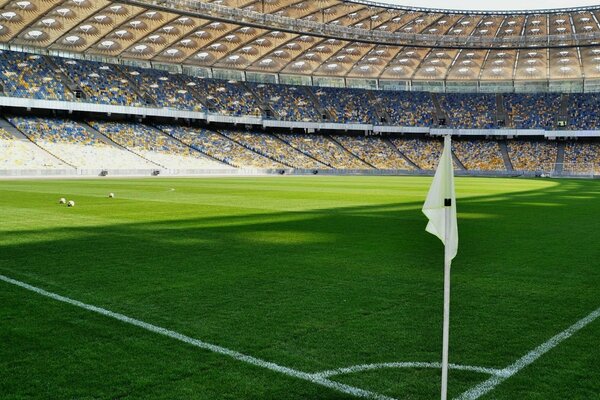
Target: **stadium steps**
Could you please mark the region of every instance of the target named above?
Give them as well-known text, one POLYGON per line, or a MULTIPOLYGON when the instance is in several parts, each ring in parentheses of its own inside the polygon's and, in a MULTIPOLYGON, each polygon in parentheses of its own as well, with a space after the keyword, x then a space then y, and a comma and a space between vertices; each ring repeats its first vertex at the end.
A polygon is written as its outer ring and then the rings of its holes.
POLYGON ((555 163, 554 169, 555 173, 560 174, 562 173, 564 168, 565 147, 565 143, 564 141, 561 141, 557 142, 557 157, 555 163))
POLYGON ((501 93, 497 93, 499 94, 496 94, 496 122, 501 121, 502 121, 502 126, 504 127, 508 126, 508 118, 504 104, 504 97, 501 93))
POLYGON ((220 131, 215 130, 214 132, 218 134, 228 140, 239 145, 252 152, 261 156, 277 163, 291 168, 296 168, 292 165, 287 163, 280 160, 278 160, 258 150, 253 148, 242 142, 240 142, 228 136, 224 133, 220 131))
POLYGON ((454 161, 455 166, 458 166, 458 169, 467 171, 467 169, 460 159, 457 157, 453 149, 452 151, 452 157, 454 161))
POLYGON ((71 91, 73 95, 75 95, 75 91, 79 91, 84 97, 85 95, 82 89, 66 74, 64 72, 54 60, 53 57, 48 56, 44 56, 44 60, 50 67, 58 76, 60 80, 67 89, 71 91))
POLYGON ((447 116, 443 110, 441 106, 438 98, 436 93, 431 92, 430 94, 435 110, 435 114, 437 121, 437 125, 441 125, 439 121, 443 120, 446 122, 446 126, 450 122, 447 116))
POLYGON ((124 79, 128 82, 134 93, 148 106, 152 106, 156 107, 158 106, 152 97, 142 90, 135 81, 131 78, 129 74, 122 70, 117 64, 112 66, 117 73, 124 79))
POLYGON ((199 149, 184 142, 178 138, 164 131, 157 127, 153 126, 150 126, 154 129, 178 142, 194 151, 195 151, 212 160, 221 164, 229 166, 234 168, 238 167, 234 165, 229 162, 217 158, 199 149))
POLYGON ((507 171, 514 171, 514 168, 511 160, 509 154, 506 142, 505 140, 498 140, 498 143, 504 162, 507 171))
POLYGON ((362 159, 352 152, 346 148, 332 136, 330 135, 328 135, 324 136, 330 140, 343 151, 349 154, 356 159, 373 169, 378 169, 373 165, 366 161, 362 159))
POLYGON ((253 95, 260 107, 264 117, 266 115, 266 111, 270 111, 271 115, 276 119, 279 119, 279 114, 271 105, 267 99, 262 98, 254 91, 252 87, 244 82, 240 82, 244 89, 253 95))
POLYGON ((122 145, 113 140, 107 135, 105 135, 94 128, 86 121, 80 121, 79 125, 83 128, 89 133, 99 138, 106 143, 115 146, 135 155, 136 156, 152 164, 164 169, 168 169, 166 167, 155 162, 145 157, 122 145))
POLYGON ((376 125, 382 122, 385 123, 389 123, 391 120, 391 118, 387 111, 385 107, 381 106, 381 102, 382 102, 381 98, 376 98, 372 91, 368 91, 368 96, 372 103, 376 105, 374 109, 377 116, 377 121, 374 122, 376 125))
POLYGON ((555 121, 555 126, 559 129, 563 129, 567 126, 563 127, 559 126, 558 121, 561 120, 566 121, 568 127, 570 121, 569 120, 569 106, 571 102, 570 95, 565 93, 562 94, 561 95, 561 100, 559 113, 557 117, 557 121, 555 121))
POLYGON ((289 147, 305 156, 321 164, 326 167, 330 167, 329 165, 318 159, 309 154, 306 153, 296 148, 275 134, 269 134, 271 137, 280 142, 286 146, 289 147))
POLYGON ((280 140, 296 150, 309 157, 330 168, 335 169, 332 165, 329 164, 322 160, 318 159, 310 154, 306 152, 303 151, 279 136, 280 135, 274 134, 275 138, 276 137, 280 140))
POLYGON ((415 163, 411 160, 401 151, 396 147, 390 139, 386 138, 382 140, 394 151, 405 160, 408 164, 412 166, 417 170, 421 170, 421 168, 415 163))
POLYGON ((335 118, 331 111, 323 107, 315 94, 311 89, 310 87, 304 87, 304 86, 300 88, 305 91, 306 95, 312 100, 315 107, 319 112, 320 118, 320 120, 323 120, 322 116, 327 116, 327 121, 333 121, 336 119, 335 118))
POLYGON ((64 164, 73 168, 77 170, 77 167, 54 154, 38 144, 27 135, 7 120, 4 118, 0 118, 0 128, 2 128, 15 137, 19 140, 32 145, 39 149, 45 153, 50 155, 64 164))

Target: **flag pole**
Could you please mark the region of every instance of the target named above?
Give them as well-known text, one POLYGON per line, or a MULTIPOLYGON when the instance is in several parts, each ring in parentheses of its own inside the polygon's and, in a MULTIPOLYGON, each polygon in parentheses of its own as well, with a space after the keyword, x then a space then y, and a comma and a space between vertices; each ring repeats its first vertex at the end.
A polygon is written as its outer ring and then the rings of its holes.
POLYGON ((449 336, 450 297, 450 273, 452 256, 449 251, 449 247, 451 231, 451 213, 452 199, 447 197, 444 201, 445 219, 445 235, 444 258, 444 302, 443 325, 443 338, 442 361, 441 400, 447 400, 448 372, 449 336))

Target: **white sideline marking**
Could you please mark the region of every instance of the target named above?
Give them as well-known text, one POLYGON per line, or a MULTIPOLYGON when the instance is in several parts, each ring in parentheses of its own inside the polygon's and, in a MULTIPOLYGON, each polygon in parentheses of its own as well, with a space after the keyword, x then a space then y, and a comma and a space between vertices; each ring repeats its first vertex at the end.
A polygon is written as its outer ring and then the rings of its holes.
POLYGON ((489 379, 477 385, 460 395, 456 400, 475 400, 486 394, 492 390, 497 386, 526 367, 534 362, 543 355, 574 334, 595 320, 600 316, 600 307, 587 316, 578 321, 574 324, 537 347, 519 359, 509 366, 503 369, 503 374, 490 377, 489 379))
MULTIPOLYGON (((382 363, 358 365, 315 373, 314 375, 321 377, 328 378, 339 375, 349 374, 372 370, 390 368, 426 368, 441 369, 441 363, 437 362, 390 362, 388 363, 382 363)), ((493 375, 502 376, 505 374, 505 370, 490 368, 453 364, 449 364, 449 369, 462 370, 493 375)))
MULTIPOLYGON (((373 369, 394 367, 399 368, 440 368, 440 363, 423 363, 419 362, 368 364, 314 373, 309 373, 286 367, 219 346, 198 340, 171 330, 154 325, 99 307, 91 305, 56 294, 0 274, 0 280, 55 300, 109 317, 188 344, 193 346, 230 357, 237 360, 322 386, 357 397, 379 400, 398 400, 381 394, 326 379, 332 376, 373 369)), ((490 378, 460 395, 454 400, 475 400, 491 391, 500 384, 534 362, 543 355, 595 320, 600 316, 600 307, 588 315, 528 353, 509 366, 501 370, 489 368, 457 365, 451 365, 452 368, 492 374, 490 378)))
POLYGON ((373 392, 329 380, 328 378, 286 367, 241 353, 227 348, 198 340, 171 330, 170 330, 99 307, 88 304, 62 296, 5 276, 0 274, 0 280, 5 282, 28 290, 49 298, 109 317, 141 328, 185 343, 205 350, 224 355, 245 363, 260 367, 292 377, 307 381, 347 394, 357 397, 379 400, 396 400, 396 399, 373 392))

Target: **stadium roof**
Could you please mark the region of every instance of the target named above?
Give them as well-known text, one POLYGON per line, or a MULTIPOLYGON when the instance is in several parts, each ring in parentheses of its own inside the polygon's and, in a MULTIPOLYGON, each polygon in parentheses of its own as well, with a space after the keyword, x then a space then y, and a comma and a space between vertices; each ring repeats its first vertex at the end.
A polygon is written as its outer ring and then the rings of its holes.
POLYGON ((16 46, 28 46, 60 51, 269 73, 404 80, 470 80, 600 79, 600 6, 538 11, 493 12, 477 11, 469 12, 413 8, 385 5, 367 1, 317 0, 224 0, 204 1, 188 0, 122 1, 98 0, 0 0, 0 41, 16 46))

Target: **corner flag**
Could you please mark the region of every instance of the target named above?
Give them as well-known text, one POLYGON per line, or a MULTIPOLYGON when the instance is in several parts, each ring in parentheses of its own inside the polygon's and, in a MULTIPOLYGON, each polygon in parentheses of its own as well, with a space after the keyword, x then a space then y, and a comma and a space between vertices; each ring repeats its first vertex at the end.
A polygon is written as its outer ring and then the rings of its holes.
POLYGON ((426 231, 438 237, 444 244, 445 249, 444 266, 444 301, 443 334, 441 392, 441 400, 447 400, 448 366, 449 341, 450 293, 450 277, 451 263, 457 253, 458 245, 458 233, 454 184, 454 174, 451 145, 451 136, 447 135, 444 140, 444 148, 431 186, 422 210, 429 220, 426 231))
POLYGON ((455 197, 454 182, 454 172, 451 149, 451 138, 448 134, 444 141, 444 149, 442 154, 431 186, 422 210, 429 220, 426 231, 438 237, 445 244, 451 260, 456 256, 458 247, 458 234, 455 197), (447 229, 445 222, 446 203, 449 203, 450 220, 449 229, 447 229))

